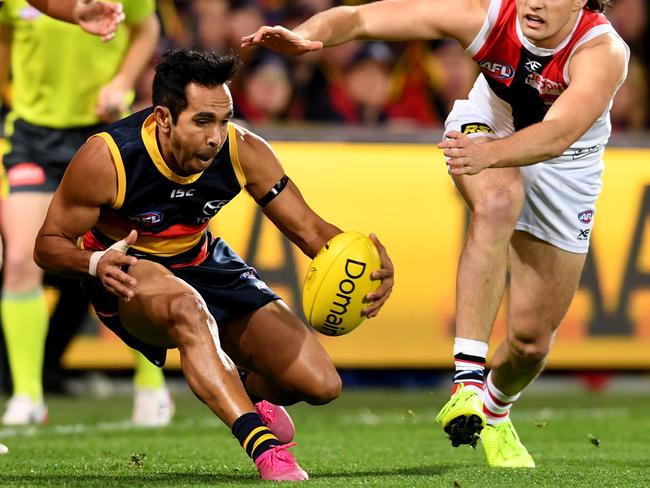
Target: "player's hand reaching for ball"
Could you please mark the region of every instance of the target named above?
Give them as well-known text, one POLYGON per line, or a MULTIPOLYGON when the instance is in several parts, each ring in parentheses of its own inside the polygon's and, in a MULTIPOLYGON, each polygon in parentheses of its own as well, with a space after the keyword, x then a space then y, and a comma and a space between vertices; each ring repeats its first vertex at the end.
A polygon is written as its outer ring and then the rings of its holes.
POLYGON ((128 302, 135 294, 135 288, 137 285, 137 281, 121 269, 125 266, 134 266, 137 262, 137 258, 125 254, 129 247, 135 243, 137 239, 137 232, 133 229, 126 238, 115 243, 106 250, 95 254, 91 258, 91 265, 90 274, 97 276, 108 291, 116 295, 121 299, 128 302), (93 259, 96 259, 94 274, 93 272, 93 259))
POLYGON ((391 294, 394 282, 394 269, 393 264, 384 247, 375 234, 368 235, 375 245, 379 253, 381 260, 381 269, 373 272, 371 278, 375 280, 382 280, 381 285, 374 291, 367 294, 366 299, 372 303, 363 308, 362 314, 370 318, 375 317, 386 301, 391 294))
POLYGON ((306 39, 299 34, 282 26, 262 26, 256 32, 241 39, 241 47, 244 48, 256 46, 262 46, 279 53, 287 55, 301 55, 310 52, 319 50, 323 48, 323 43, 319 41, 314 41, 306 39))

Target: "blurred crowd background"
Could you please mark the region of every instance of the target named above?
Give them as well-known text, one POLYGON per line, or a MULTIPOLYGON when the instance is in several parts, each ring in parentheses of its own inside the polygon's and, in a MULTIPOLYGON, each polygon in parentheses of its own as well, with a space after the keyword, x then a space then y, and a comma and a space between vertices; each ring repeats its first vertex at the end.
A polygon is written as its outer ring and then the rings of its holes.
MULTIPOLYGON (((455 41, 392 43, 351 43, 292 59, 283 58, 263 49, 239 51, 240 38, 255 31, 261 24, 296 26, 314 13, 337 5, 366 3, 361 0, 157 0, 163 32, 159 51, 174 47, 195 47, 223 52, 232 50, 240 53, 246 64, 233 85, 237 116, 255 124, 278 123, 326 123, 395 127, 440 127, 455 99, 464 97, 471 87, 478 69, 455 41)), ((650 98, 648 94, 648 74, 650 67, 650 37, 648 33, 648 0, 616 0, 607 15, 614 26, 631 48, 632 53, 627 80, 617 94, 612 113, 614 131, 647 129, 650 125, 650 98)), ((136 108, 148 106, 154 61, 138 85, 136 108)))

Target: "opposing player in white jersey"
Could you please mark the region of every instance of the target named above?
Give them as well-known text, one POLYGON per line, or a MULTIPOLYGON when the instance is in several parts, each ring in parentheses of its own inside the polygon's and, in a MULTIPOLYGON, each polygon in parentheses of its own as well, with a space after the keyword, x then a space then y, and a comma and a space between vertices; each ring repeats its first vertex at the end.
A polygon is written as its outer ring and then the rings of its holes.
POLYGON ((480 436, 491 467, 535 467, 534 461, 520 441, 509 419, 510 408, 521 392, 543 369, 554 335, 575 294, 587 251, 594 214, 594 205, 601 188, 602 154, 610 133, 609 112, 613 96, 626 75, 629 50, 602 13, 609 4, 608 0, 384 0, 356 7, 337 7, 317 14, 293 30, 267 26, 242 39, 242 47, 262 45, 282 53, 297 55, 356 39, 413 40, 456 38, 482 69, 467 100, 457 101, 445 124, 445 140, 438 145, 444 152, 452 179, 473 213, 458 267, 454 356, 456 366, 453 395, 437 417, 454 445, 474 445, 480 436), (510 271, 507 338, 493 355, 491 373, 483 380, 489 337, 504 293, 508 262, 510 271))

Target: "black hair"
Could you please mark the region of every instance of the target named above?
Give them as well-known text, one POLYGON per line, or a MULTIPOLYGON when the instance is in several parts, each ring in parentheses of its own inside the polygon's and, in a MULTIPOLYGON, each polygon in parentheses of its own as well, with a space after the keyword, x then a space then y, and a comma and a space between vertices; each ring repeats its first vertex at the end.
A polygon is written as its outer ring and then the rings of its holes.
POLYGON ((597 12, 604 13, 607 9, 611 7, 613 1, 609 0, 588 0, 586 6, 587 9, 597 12))
POLYGON ((168 108, 171 114, 173 123, 177 122, 179 114, 188 107, 186 93, 186 88, 188 84, 193 82, 204 86, 211 87, 226 83, 234 76, 241 64, 239 57, 233 54, 220 55, 214 52, 204 52, 188 49, 171 50, 163 54, 162 60, 156 67, 153 83, 152 100, 154 106, 163 106, 168 108))

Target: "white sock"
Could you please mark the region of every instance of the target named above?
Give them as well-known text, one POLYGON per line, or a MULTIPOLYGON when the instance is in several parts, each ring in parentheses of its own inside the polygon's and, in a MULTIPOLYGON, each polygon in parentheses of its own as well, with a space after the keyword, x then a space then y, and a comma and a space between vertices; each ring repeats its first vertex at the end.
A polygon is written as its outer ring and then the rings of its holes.
POLYGON ((483 395, 483 385, 485 364, 488 348, 488 344, 484 342, 468 339, 456 337, 454 344, 454 359, 455 363, 454 384, 454 392, 458 387, 458 385, 462 383, 464 387, 473 390, 482 395, 483 395))
POLYGON ((504 422, 508 419, 512 404, 520 397, 520 392, 513 396, 509 396, 498 389, 494 384, 492 380, 492 372, 490 372, 485 382, 483 406, 483 409, 488 425, 495 425, 504 422))

